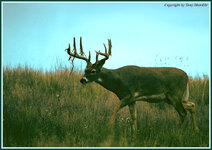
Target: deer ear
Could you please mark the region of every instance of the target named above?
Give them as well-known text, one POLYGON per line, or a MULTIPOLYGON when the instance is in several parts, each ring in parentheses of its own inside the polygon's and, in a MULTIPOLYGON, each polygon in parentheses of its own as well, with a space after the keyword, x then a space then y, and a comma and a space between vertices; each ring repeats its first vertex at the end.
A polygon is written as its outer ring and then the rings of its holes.
POLYGON ((87 62, 87 67, 90 66, 92 66, 92 63, 91 62, 87 62))
POLYGON ((103 59, 101 60, 96 64, 98 69, 102 68, 102 67, 105 63, 105 61, 107 60, 103 59))

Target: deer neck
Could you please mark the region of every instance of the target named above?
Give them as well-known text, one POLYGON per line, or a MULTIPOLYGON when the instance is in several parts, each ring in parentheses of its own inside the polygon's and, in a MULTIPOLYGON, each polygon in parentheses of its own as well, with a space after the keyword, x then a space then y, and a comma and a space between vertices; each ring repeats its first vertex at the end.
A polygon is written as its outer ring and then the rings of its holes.
POLYGON ((115 87, 111 85, 115 83, 115 78, 114 78, 112 70, 104 68, 102 68, 100 73, 99 76, 95 82, 99 84, 105 88, 111 91, 113 91, 113 87, 115 87))

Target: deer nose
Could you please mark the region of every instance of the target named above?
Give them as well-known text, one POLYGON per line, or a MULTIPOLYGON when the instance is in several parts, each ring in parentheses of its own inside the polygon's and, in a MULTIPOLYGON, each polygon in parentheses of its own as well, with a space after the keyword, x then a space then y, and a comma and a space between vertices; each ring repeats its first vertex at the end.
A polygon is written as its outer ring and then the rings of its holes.
POLYGON ((86 77, 82 77, 84 78, 81 78, 80 82, 83 84, 85 84, 89 81, 88 80, 86 77))

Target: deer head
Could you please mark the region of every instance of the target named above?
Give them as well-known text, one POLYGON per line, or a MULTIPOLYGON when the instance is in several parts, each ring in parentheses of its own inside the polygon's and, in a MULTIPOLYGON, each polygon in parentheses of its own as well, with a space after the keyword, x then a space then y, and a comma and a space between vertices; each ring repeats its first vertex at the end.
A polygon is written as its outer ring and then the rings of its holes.
POLYGON ((89 50, 89 55, 87 59, 84 55, 82 44, 82 39, 80 36, 80 55, 78 54, 76 49, 75 38, 73 38, 73 53, 71 52, 71 48, 69 43, 69 47, 66 49, 69 56, 69 60, 72 58, 70 57, 81 59, 86 61, 87 65, 85 69, 84 75, 81 79, 80 82, 83 84, 89 83, 97 80, 101 71, 101 69, 105 63, 106 60, 110 58, 109 57, 111 54, 111 50, 112 46, 111 41, 112 40, 108 39, 108 51, 105 44, 103 44, 105 49, 105 53, 103 53, 99 51, 97 52, 96 50, 96 61, 93 65, 90 61, 91 57, 90 51, 89 50), (104 56, 104 58, 100 60, 98 60, 98 56, 100 55, 104 56))

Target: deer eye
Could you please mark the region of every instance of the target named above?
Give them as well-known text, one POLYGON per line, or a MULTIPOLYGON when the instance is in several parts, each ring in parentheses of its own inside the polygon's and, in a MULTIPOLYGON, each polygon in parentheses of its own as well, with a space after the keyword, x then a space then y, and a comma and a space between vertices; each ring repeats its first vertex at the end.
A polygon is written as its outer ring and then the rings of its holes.
POLYGON ((96 71, 97 70, 93 69, 91 71, 92 74, 96 73, 96 71))

